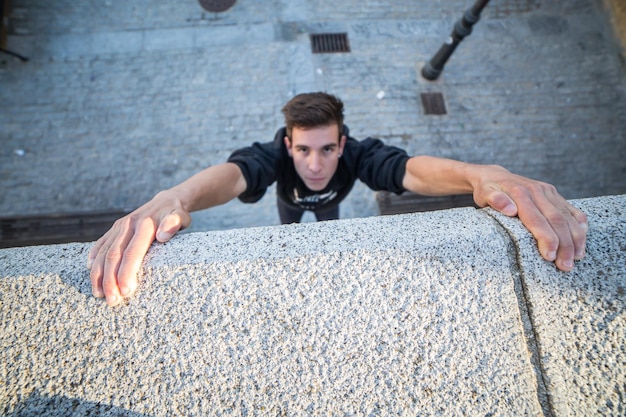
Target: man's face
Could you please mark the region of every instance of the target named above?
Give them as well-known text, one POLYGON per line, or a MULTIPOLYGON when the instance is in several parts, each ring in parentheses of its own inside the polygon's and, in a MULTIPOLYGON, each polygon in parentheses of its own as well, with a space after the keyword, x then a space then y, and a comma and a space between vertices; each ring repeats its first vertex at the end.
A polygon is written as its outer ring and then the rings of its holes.
POLYGON ((346 136, 339 137, 339 129, 336 123, 327 126, 323 126, 307 129, 293 127, 291 142, 287 136, 284 140, 289 154, 292 157, 296 171, 307 187, 313 191, 321 191, 326 187, 335 173, 346 142, 346 136))

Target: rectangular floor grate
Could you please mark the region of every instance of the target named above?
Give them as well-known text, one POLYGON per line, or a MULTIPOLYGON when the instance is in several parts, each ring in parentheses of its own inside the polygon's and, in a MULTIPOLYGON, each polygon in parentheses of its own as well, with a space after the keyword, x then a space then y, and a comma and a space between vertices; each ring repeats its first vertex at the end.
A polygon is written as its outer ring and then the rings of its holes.
POLYGON ((444 98, 442 93, 436 92, 430 92, 428 93, 421 93, 421 100, 424 110, 424 114, 429 115, 446 115, 447 111, 444 98))
POLYGON ((326 33, 322 34, 310 34, 312 53, 345 53, 350 52, 349 42, 346 33, 326 33))

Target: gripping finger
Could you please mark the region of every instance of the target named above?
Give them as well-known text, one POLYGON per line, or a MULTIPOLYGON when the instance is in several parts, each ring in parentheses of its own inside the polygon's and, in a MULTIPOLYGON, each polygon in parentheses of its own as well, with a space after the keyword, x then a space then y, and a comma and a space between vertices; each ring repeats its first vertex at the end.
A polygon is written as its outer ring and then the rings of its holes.
POLYGON ((156 234, 156 238, 158 241, 163 243, 168 241, 179 231, 185 228, 189 225, 191 221, 190 216, 186 213, 181 214, 177 211, 174 211, 163 217, 160 223, 156 234))
POLYGON ((144 257, 155 238, 155 231, 156 227, 154 223, 151 219, 145 219, 136 226, 136 227, 133 235, 124 251, 117 275, 117 282, 121 295, 125 296, 129 296, 133 294, 137 287, 137 275, 144 257))
POLYGON ((113 228, 108 231, 99 239, 96 242, 90 250, 88 255, 87 266, 90 271, 90 278, 92 286, 92 292, 95 297, 100 298, 104 297, 104 292, 102 286, 102 281, 104 269, 105 254, 110 244, 108 243, 111 238, 113 228))
POLYGON ((112 229, 109 229, 102 237, 97 240, 88 253, 87 266, 88 269, 92 269, 95 260, 100 250, 103 245, 107 240, 110 234, 112 229))
POLYGON ((546 216, 546 213, 540 209, 534 199, 527 193, 519 193, 516 195, 514 199, 518 207, 518 215, 523 224, 525 225, 537 241, 539 251, 544 259, 551 261, 555 261, 557 256, 557 251, 559 247, 559 237, 546 216))
MULTIPOLYGON (((117 282, 117 275, 124 251, 128 243, 133 232, 129 224, 129 218, 124 218, 117 221, 109 238, 100 248, 95 262, 100 268, 100 272, 102 276, 102 287, 104 295, 108 304, 112 306, 119 304, 122 300, 121 294, 117 282)), ((96 272, 92 268, 92 273, 96 272)))
POLYGON ((584 254, 585 232, 574 214, 579 212, 575 208, 559 195, 553 187, 549 186, 542 186, 533 190, 532 200, 535 205, 551 230, 552 237, 545 240, 543 243, 538 236, 540 248, 542 248, 542 256, 549 260, 554 260, 558 268, 564 271, 569 271, 573 269, 575 260, 582 250, 584 254))
POLYGON ((586 236, 588 229, 588 220, 586 215, 581 211, 566 201, 571 217, 569 224, 570 229, 573 240, 575 251, 574 259, 579 260, 585 256, 586 248, 586 236))

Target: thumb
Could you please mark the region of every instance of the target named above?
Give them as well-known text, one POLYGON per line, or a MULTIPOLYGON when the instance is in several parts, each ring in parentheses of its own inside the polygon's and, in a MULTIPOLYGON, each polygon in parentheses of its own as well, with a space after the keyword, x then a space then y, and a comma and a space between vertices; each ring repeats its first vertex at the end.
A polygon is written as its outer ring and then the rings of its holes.
POLYGON ((497 190, 495 190, 489 194, 487 198, 487 204, 491 207, 505 215, 511 217, 518 215, 518 210, 517 206, 510 196, 504 192, 497 190))
POLYGON ((162 243, 169 241, 178 231, 185 228, 189 225, 191 220, 188 214, 181 215, 176 210, 164 216, 160 223, 156 233, 156 240, 162 243))

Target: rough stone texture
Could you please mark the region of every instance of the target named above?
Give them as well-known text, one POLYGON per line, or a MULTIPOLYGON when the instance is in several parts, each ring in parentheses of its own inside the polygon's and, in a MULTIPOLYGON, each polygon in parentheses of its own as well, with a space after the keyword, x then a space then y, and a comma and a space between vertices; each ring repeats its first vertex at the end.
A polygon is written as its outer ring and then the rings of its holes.
POLYGON ((507 227, 519 246, 519 260, 524 278, 524 296, 528 304, 534 333, 539 345, 544 379, 555 415, 626 415, 626 200, 625 195, 580 201, 581 205, 590 218, 587 255, 570 274, 562 274, 537 257, 532 236, 516 221, 497 214, 497 218, 507 227))
MULTIPOLYGON (((457 49, 439 81, 428 84, 417 75, 421 64, 432 57, 471 2, 464 0, 433 1, 390 0, 283 0, 239 1, 227 13, 206 14, 196 1, 176 2, 162 0, 78 2, 74 1, 11 0, 9 47, 31 58, 27 64, 0 56, 0 214, 9 215, 133 208, 203 168, 224 161, 230 152, 255 140, 268 141, 281 124, 280 107, 296 92, 327 90, 345 99, 347 123, 356 137, 378 136, 388 143, 406 148, 412 154, 429 154, 482 163, 498 163, 515 172, 555 184, 567 199, 626 193, 626 82, 619 48, 603 7, 594 0, 531 1, 500 0, 490 3, 473 32, 457 49), (352 53, 312 55, 309 33, 339 31, 348 33, 352 53), (448 116, 424 116, 419 97, 425 91, 441 91, 446 97, 448 116)), ((278 224, 273 189, 253 208, 237 202, 205 213, 195 213, 191 232, 278 224)), ((373 192, 359 184, 342 207, 343 219, 378 214, 373 192)))
POLYGON ((575 205, 588 213, 591 225, 587 258, 570 274, 556 272, 552 264, 539 259, 534 242, 516 219, 507 219, 489 210, 460 209, 439 212, 188 234, 152 247, 145 262, 139 292, 120 307, 111 308, 92 296, 85 262, 89 243, 0 250, 0 411, 7 415, 129 415, 136 416, 185 415, 554 415, 623 415, 626 405, 624 341, 626 337, 624 283, 624 209, 626 196, 574 201, 575 205))

